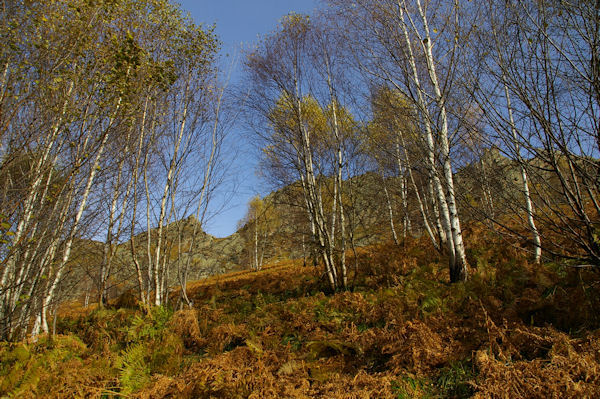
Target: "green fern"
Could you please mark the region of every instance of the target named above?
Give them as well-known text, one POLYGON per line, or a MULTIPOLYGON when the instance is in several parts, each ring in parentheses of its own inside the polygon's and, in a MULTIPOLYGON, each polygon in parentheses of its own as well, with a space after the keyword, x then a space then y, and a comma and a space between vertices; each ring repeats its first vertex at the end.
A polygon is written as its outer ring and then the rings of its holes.
POLYGON ((139 342, 145 340, 153 340, 160 339, 164 334, 168 327, 168 323, 172 317, 172 313, 169 309, 162 307, 154 307, 149 316, 145 316, 136 315, 127 329, 127 337, 129 342, 139 342))
POLYGON ((433 296, 428 296, 424 298, 421 304, 421 310, 426 314, 430 313, 434 313, 443 309, 443 301, 440 297, 432 295, 433 296))
POLYGON ((150 380, 150 369, 145 359, 145 355, 147 352, 147 348, 142 344, 135 344, 126 349, 117 360, 117 367, 119 371, 119 381, 122 392, 126 394, 134 392, 146 385, 150 380))

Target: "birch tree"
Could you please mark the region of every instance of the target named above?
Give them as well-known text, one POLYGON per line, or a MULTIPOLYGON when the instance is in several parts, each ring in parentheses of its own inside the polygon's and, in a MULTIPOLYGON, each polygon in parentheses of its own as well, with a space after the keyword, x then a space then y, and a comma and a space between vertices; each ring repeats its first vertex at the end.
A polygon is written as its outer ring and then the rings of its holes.
POLYGON ((479 77, 475 92, 485 111, 491 132, 502 144, 502 151, 518 165, 521 200, 513 202, 529 228, 529 239, 534 249, 534 259, 539 262, 542 247, 547 253, 598 266, 598 248, 594 219, 598 216, 597 197, 597 149, 599 101, 598 90, 598 54, 600 11, 597 2, 524 1, 526 2, 490 3, 481 25, 480 46, 486 49, 482 57, 482 69, 474 73, 479 77), (543 240, 543 230, 556 232, 565 239, 543 240))
MULTIPOLYGON (((179 221, 194 211, 189 208, 194 199, 199 201, 198 209, 205 209, 209 182, 219 141, 218 130, 211 130, 210 120, 214 120, 210 113, 208 104, 214 97, 218 89, 215 85, 213 64, 216 50, 216 41, 212 32, 195 26, 189 21, 177 21, 174 45, 167 41, 163 47, 173 77, 159 104, 159 112, 152 114, 155 119, 150 121, 150 134, 153 138, 155 152, 142 163, 140 175, 143 180, 143 191, 145 218, 144 263, 137 254, 138 247, 132 243, 133 256, 136 260, 136 268, 145 268, 143 275, 145 297, 145 303, 160 306, 166 303, 168 293, 170 268, 177 263, 178 255, 173 257, 170 250, 182 249, 176 244, 179 221), (184 189, 186 184, 196 185, 199 180, 201 185, 184 189), (192 176, 203 176, 192 184, 192 176), (192 165, 204 167, 195 169, 192 165)), ((169 35, 173 36, 173 26, 169 35)))
POLYGON ((313 240, 325 269, 325 274, 332 290, 347 287, 347 271, 345 265, 345 249, 346 225, 343 198, 343 166, 345 162, 345 144, 349 123, 344 129, 343 114, 349 115, 340 102, 340 94, 336 71, 336 59, 329 33, 316 28, 307 16, 292 14, 283 19, 278 29, 249 54, 246 65, 251 80, 250 97, 262 100, 250 101, 249 112, 258 126, 256 130, 263 146, 267 161, 273 166, 272 171, 283 177, 293 177, 299 181, 304 197, 304 204, 310 224, 313 240), (333 179, 333 193, 328 193, 324 190, 328 176, 333 179), (336 234, 340 239, 340 247, 336 248, 336 234), (266 127, 270 129, 265 133, 259 132, 266 127), (293 170, 291 175, 280 172, 293 170))
POLYGON ((453 79, 460 56, 460 40, 465 39, 460 28, 460 2, 447 3, 441 2, 365 0, 347 4, 335 1, 328 2, 341 14, 357 50, 355 59, 364 73, 374 80, 383 82, 409 98, 414 103, 422 136, 423 148, 433 192, 437 201, 435 205, 439 209, 440 231, 449 259, 450 281, 464 281, 468 275, 466 258, 456 198, 451 150, 450 114, 448 108, 453 79))
MULTIPOLYGON (((182 17, 180 11, 165 1, 86 2, 77 0, 35 3, 5 2, 2 12, 1 34, 10 44, 2 48, 0 63, 3 67, 0 83, 1 160, 0 167, 3 201, 1 210, 4 241, 0 269, 0 333, 3 339, 19 338, 28 332, 35 337, 40 331, 48 332, 47 313, 50 307, 55 308, 74 249, 81 245, 81 239, 96 234, 88 228, 89 221, 106 219, 104 253, 99 272, 99 295, 102 302, 115 249, 127 222, 132 219, 128 205, 131 194, 134 216, 138 213, 141 166, 153 166, 159 128, 164 126, 166 109, 180 115, 176 105, 164 100, 178 78, 176 62, 196 62, 196 87, 205 87, 206 73, 211 71, 216 42, 210 31, 198 28, 182 17), (103 187, 111 187, 108 206, 100 207, 103 187), (125 156, 134 148, 136 155, 131 163, 125 156), (183 51, 179 53, 163 51, 167 48, 183 51)), ((190 115, 197 116, 203 113, 199 105, 190 115)), ((207 97, 193 97, 198 101, 207 97)))
POLYGON ((277 245, 277 234, 281 229, 282 220, 270 198, 261 199, 258 195, 250 200, 247 213, 239 230, 245 238, 247 255, 253 270, 260 271, 266 258, 273 256, 277 252, 273 245, 277 245))

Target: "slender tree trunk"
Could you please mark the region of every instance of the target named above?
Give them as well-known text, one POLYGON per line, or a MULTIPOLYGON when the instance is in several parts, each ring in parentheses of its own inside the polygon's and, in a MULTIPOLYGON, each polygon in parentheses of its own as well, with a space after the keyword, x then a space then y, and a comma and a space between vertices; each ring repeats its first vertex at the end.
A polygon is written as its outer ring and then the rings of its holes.
POLYGON ((487 165, 483 156, 480 159, 480 165, 483 184, 482 190, 484 199, 488 209, 488 212, 492 218, 495 216, 495 210, 493 197, 487 170, 487 165))
MULTIPOLYGON (((176 171, 178 154, 185 129, 188 110, 188 104, 186 103, 183 109, 180 121, 179 131, 174 145, 173 152, 169 167, 161 201, 157 230, 157 242, 154 256, 153 279, 154 277, 155 293, 154 302, 155 306, 160 306, 162 302, 161 294, 162 288, 161 279, 159 267, 163 237, 164 224, 166 215, 166 208, 169 191, 172 189, 174 176, 176 171)), ((186 87, 184 98, 188 96, 188 87, 186 87)))
POLYGON ((454 241, 454 235, 452 231, 452 219, 450 214, 449 205, 446 200, 444 189, 438 175, 435 157, 435 147, 432 128, 432 119, 425 101, 424 95, 425 91, 421 84, 414 54, 412 50, 412 42, 409 36, 404 14, 404 10, 405 4, 400 4, 400 0, 398 1, 401 23, 400 23, 405 39, 407 55, 407 60, 410 65, 412 73, 412 81, 416 88, 418 110, 425 128, 425 137, 427 154, 426 158, 429 171, 429 177, 435 188, 440 209, 440 219, 441 225, 439 231, 445 232, 440 235, 442 240, 446 239, 446 245, 448 253, 450 269, 454 270, 456 263, 456 247, 454 241))
MULTIPOLYGON (((100 266, 99 281, 100 279, 98 305, 101 306, 106 306, 108 302, 108 281, 110 276, 112 260, 116 249, 113 243, 113 232, 115 221, 115 217, 117 210, 117 205, 119 194, 120 193, 122 176, 125 159, 121 158, 119 161, 118 166, 117 177, 114 183, 111 204, 109 210, 109 217, 105 241, 103 245, 103 252, 102 261, 100 266)), ((128 153, 128 146, 126 145, 124 153, 128 153)), ((121 232, 117 231, 117 240, 121 232)), ((123 215, 126 209, 122 209, 123 215)))
POLYGON ((154 275, 153 271, 154 267, 152 252, 152 240, 151 217, 151 197, 149 188, 148 169, 147 165, 143 168, 146 203, 146 245, 147 267, 147 281, 146 302, 149 307, 151 306, 151 300, 150 295, 152 290, 158 289, 155 284, 154 275))
POLYGON ((397 167, 400 178, 400 185, 401 195, 403 210, 403 238, 406 239, 407 235, 411 230, 411 223, 410 216, 408 210, 408 193, 406 173, 406 169, 410 169, 410 165, 407 163, 405 168, 402 161, 400 149, 400 141, 403 141, 403 137, 401 133, 399 133, 396 138, 396 142, 395 146, 397 167))
MULTIPOLYGON (((44 179, 43 169, 47 168, 49 170, 54 166, 46 164, 51 154, 51 151, 57 144, 62 123, 67 111, 68 99, 72 92, 75 82, 71 82, 67 91, 65 100, 63 104, 61 113, 56 122, 51 129, 51 133, 44 140, 42 154, 38 159, 32 173, 34 179, 23 205, 23 212, 16 227, 12 242, 18 245, 23 240, 34 212, 35 205, 40 193, 40 189, 47 190, 47 187, 39 187, 44 179)), ((16 260, 14 256, 9 256, 0 279, 0 286, 4 287, 10 274, 14 273, 16 260)), ((4 301, 4 293, 3 291, 0 301, 4 301)))
MULTIPOLYGON (((226 87, 222 87, 217 99, 215 114, 215 119, 213 125, 211 139, 211 149, 207 164, 204 171, 204 176, 196 211, 196 218, 197 222, 194 225, 190 246, 190 254, 194 253, 195 244, 198 232, 198 227, 202 226, 205 219, 208 208, 208 193, 210 189, 211 178, 216 155, 219 144, 217 136, 220 122, 221 108, 226 87)), ((192 256, 187 257, 183 275, 185 277, 181 282, 181 289, 185 294, 185 299, 190 306, 191 302, 187 299, 187 275, 192 256)))
MULTIPOLYGON (((340 255, 341 283, 343 290, 348 288, 346 260, 346 248, 345 225, 343 197, 343 174, 342 174, 344 162, 343 153, 343 142, 342 133, 340 129, 338 118, 338 102, 332 80, 332 72, 329 54, 326 47, 324 47, 323 58, 325 62, 327 77, 327 82, 332 110, 333 124, 333 131, 337 146, 336 172, 334 192, 334 208, 333 215, 335 215, 335 203, 339 201, 340 229, 341 242, 340 255)), ((335 218, 332 218, 332 229, 331 246, 333 250, 335 236, 334 235, 334 228, 335 218)))
POLYGON ((257 272, 258 270, 258 221, 255 215, 254 226, 254 268, 257 272))
POLYGON ((408 202, 408 195, 407 178, 404 172, 400 175, 401 189, 401 196, 404 216, 403 214, 403 236, 406 240, 407 235, 412 234, 411 218, 410 218, 408 202))
POLYGON ((381 171, 380 173, 387 206, 388 210, 390 228, 395 245, 399 245, 398 237, 395 229, 394 222, 394 217, 393 210, 389 194, 385 177, 381 171))
MULTIPOLYGON (((413 174, 412 168, 408 166, 408 174, 411 181, 423 220, 424 227, 432 242, 436 250, 439 251, 441 250, 441 246, 443 246, 443 242, 441 240, 438 244, 437 235, 433 231, 431 227, 424 203, 422 199, 413 174)), ((404 140, 403 136, 401 136, 403 146, 406 160, 408 165, 408 154, 404 140)), ((439 216, 435 216, 435 220, 439 223, 439 216)), ((431 183, 429 186, 431 187, 431 183)))
POLYGON ((451 228, 452 239, 454 248, 455 258, 450 267, 450 277, 452 282, 467 280, 468 275, 466 255, 462 237, 462 233, 456 203, 452 169, 448 136, 448 125, 446 107, 446 98, 442 93, 440 85, 438 81, 432 50, 432 44, 427 17, 424 11, 420 0, 416 0, 418 9, 422 20, 426 39, 421 41, 424 48, 428 74, 435 94, 437 105, 440 111, 440 116, 441 128, 439 134, 439 139, 441 146, 441 153, 443 160, 443 167, 445 182, 447 193, 447 203, 451 228))
MULTIPOLYGON (((65 248, 60 262, 57 267, 57 271, 54 280, 46 294, 42 299, 41 318, 41 326, 44 332, 48 333, 46 314, 47 306, 52 302, 56 288, 60 282, 66 265, 70 257, 73 242, 76 236, 81 218, 86 207, 88 198, 96 175, 99 168, 100 160, 103 154, 107 142, 110 135, 109 130, 119 110, 121 101, 120 98, 109 126, 103 134, 103 137, 96 154, 94 161, 91 166, 85 189, 82 195, 78 209, 74 219, 72 230, 65 244, 65 248)), ((32 330, 32 336, 34 337, 38 334, 39 330, 32 330)))
POLYGON ((329 242, 329 235, 325 227, 322 203, 321 197, 318 193, 316 186, 316 180, 314 174, 310 138, 302 119, 302 109, 301 100, 299 94, 299 88, 297 79, 295 85, 296 91, 295 100, 296 111, 302 138, 302 158, 304 170, 306 174, 306 179, 307 197, 309 201, 309 211, 311 211, 315 224, 320 251, 324 262, 331 289, 334 291, 337 289, 337 275, 335 267, 329 254, 330 243, 329 242))
POLYGON ((524 161, 520 154, 520 147, 518 141, 518 136, 516 127, 514 120, 510 95, 506 82, 504 80, 504 89, 511 131, 515 153, 520 167, 523 194, 525 202, 528 223, 531 231, 535 248, 534 259, 536 263, 540 263, 541 259, 541 239, 534 220, 534 211, 529 188, 527 172, 524 165, 524 161))
MULTIPOLYGON (((132 179, 133 187, 133 204, 130 237, 130 251, 135 268, 137 277, 139 298, 142 305, 147 311, 148 303, 147 298, 144 292, 144 285, 141 266, 137 254, 135 239, 135 229, 137 217, 138 193, 138 184, 140 168, 140 162, 144 146, 145 130, 149 98, 146 97, 140 128, 140 132, 132 179)), ((149 145, 144 152, 144 159, 142 163, 142 167, 144 172, 144 183, 146 186, 146 171, 148 167, 150 149, 149 145)), ((152 124, 154 124, 154 118, 152 118, 152 124)), ((155 129, 151 127, 151 133, 155 129)), ((149 286, 146 291, 149 292, 149 286)))

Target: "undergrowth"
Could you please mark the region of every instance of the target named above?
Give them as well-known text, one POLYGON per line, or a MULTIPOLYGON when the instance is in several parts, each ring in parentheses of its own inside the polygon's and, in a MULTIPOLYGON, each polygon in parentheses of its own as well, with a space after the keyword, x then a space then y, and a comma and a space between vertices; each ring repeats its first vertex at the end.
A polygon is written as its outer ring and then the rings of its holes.
POLYGON ((484 232, 470 233, 481 241, 469 243, 470 279, 467 283, 449 284, 444 258, 430 255, 435 252, 426 241, 415 240, 399 246, 385 245, 359 249, 357 259, 361 273, 351 278, 353 290, 327 295, 322 292, 326 286, 319 268, 305 267, 291 261, 269 266, 259 272, 239 272, 191 284, 188 293, 196 308, 174 312, 166 308, 154 308, 148 315, 134 309, 105 309, 59 319, 57 337, 42 337, 37 343, 0 344, 0 395, 10 397, 56 397, 227 398, 469 398, 493 398, 600 397, 600 321, 597 314, 599 293, 598 276, 588 270, 576 269, 557 263, 533 266, 511 246, 493 241, 484 232))

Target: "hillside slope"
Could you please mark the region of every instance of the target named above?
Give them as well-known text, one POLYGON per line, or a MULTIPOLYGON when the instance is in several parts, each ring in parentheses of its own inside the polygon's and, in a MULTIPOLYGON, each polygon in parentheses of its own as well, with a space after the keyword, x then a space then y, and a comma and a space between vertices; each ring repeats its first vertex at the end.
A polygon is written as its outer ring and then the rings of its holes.
MULTIPOLYGON (((178 261, 185 262, 191 256, 188 273, 189 280, 196 280, 245 268, 240 257, 244 244, 243 239, 238 232, 224 238, 217 238, 203 231, 193 216, 183 221, 166 226, 165 232, 166 249, 170 252, 169 259, 172 271, 169 276, 169 284, 174 287, 178 285, 176 270, 178 261), (197 231, 193 247, 191 243, 195 226, 197 231), (177 256, 179 244, 183 249, 181 258, 177 256), (181 241, 178 240, 178 229, 181 229, 181 241)), ((77 240, 73 247, 73 253, 65 279, 62 283, 71 289, 66 290, 68 295, 62 301, 77 300, 82 300, 92 292, 91 302, 95 300, 97 275, 103 256, 103 242, 91 240, 77 240)), ((131 252, 131 242, 127 241, 117 246, 112 264, 112 272, 109 284, 109 298, 114 299, 128 290, 137 288, 136 273, 131 252)), ((144 232, 135 236, 134 240, 138 261, 143 265, 147 264, 147 255, 146 246, 148 234, 144 232)), ((150 230, 152 235, 156 234, 156 230, 150 230)))
POLYGON ((326 295, 320 270, 291 261, 272 264, 260 272, 242 271, 212 277, 187 286, 196 308, 175 312, 159 307, 146 316, 135 308, 128 308, 64 314, 57 321, 57 337, 42 338, 38 343, 1 344, 0 349, 0 394, 27 398, 51 395, 59 397, 220 398, 508 398, 591 398, 600 396, 600 320, 596 311, 600 290, 594 273, 553 265, 530 265, 512 246, 493 240, 493 235, 478 229, 479 242, 472 245, 472 263, 477 266, 470 282, 449 285, 445 259, 434 256, 426 240, 413 241, 404 248, 383 245, 360 249, 358 260, 361 272, 354 277, 353 291, 326 295))

